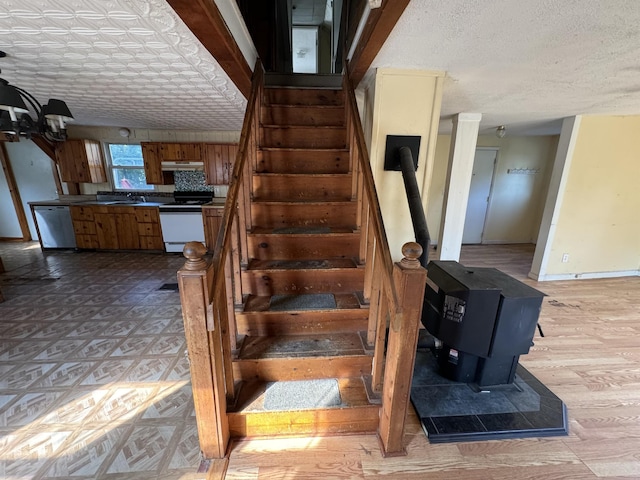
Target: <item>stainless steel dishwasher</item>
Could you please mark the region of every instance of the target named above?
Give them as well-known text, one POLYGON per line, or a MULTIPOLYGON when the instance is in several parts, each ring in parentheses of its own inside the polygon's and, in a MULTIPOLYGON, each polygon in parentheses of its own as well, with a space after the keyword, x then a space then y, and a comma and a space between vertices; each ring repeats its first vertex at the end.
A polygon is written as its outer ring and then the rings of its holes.
POLYGON ((41 242, 42 248, 76 248, 75 236, 69 206, 33 206, 33 209, 41 242))

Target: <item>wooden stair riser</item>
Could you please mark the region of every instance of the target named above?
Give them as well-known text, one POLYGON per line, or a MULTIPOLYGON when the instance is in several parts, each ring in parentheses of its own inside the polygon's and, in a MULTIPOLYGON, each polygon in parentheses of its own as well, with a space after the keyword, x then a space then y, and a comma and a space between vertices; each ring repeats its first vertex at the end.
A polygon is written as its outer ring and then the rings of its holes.
POLYGON ((290 200, 347 201, 351 200, 352 194, 352 180, 351 175, 328 175, 320 174, 316 175, 302 174, 255 174, 253 178, 253 194, 255 199, 264 200, 290 200))
POLYGON ((286 269, 278 270, 247 270, 242 273, 242 281, 243 293, 262 296, 288 294, 292 295, 301 294, 326 293, 349 293, 355 291, 362 290, 364 281, 364 269, 358 268, 335 268, 329 269, 290 270, 286 269))
POLYGON ((252 223, 253 227, 270 228, 300 227, 304 226, 309 227, 327 226, 338 228, 355 228, 357 203, 353 202, 311 203, 260 202, 252 202, 251 209, 252 223))
POLYGON ((359 254, 360 235, 356 233, 341 233, 337 234, 250 234, 248 240, 248 246, 250 257, 262 260, 274 260, 285 259, 298 260, 307 259, 316 260, 330 258, 357 258, 359 254))
POLYGON ((340 409, 303 410, 286 412, 256 412, 232 413, 228 415, 230 433, 232 437, 243 437, 306 436, 366 433, 375 433, 378 427, 380 406, 372 405, 340 409))
POLYGON ((349 333, 357 331, 367 331, 369 310, 364 308, 359 310, 308 311, 288 312, 258 312, 236 313, 237 332, 242 335, 258 336, 281 335, 301 335, 325 333, 349 333))
POLYGON ((273 105, 271 106, 265 106, 262 110, 262 123, 266 125, 298 125, 321 126, 343 126, 345 122, 345 112, 343 107, 323 106, 305 106, 273 105))
POLYGON ((261 138, 260 145, 264 147, 293 148, 322 148, 339 149, 346 148, 346 131, 344 127, 326 127, 266 126, 261 128, 261 138))
POLYGON ((349 152, 345 151, 328 149, 320 150, 275 149, 273 150, 262 150, 258 151, 257 172, 270 173, 330 174, 334 173, 339 174, 349 173, 349 152))
POLYGON ((265 381, 281 381, 304 380, 335 378, 356 377, 364 375, 371 375, 372 357, 367 355, 350 355, 348 356, 321 357, 270 358, 266 359, 253 359, 247 360, 243 359, 233 360, 233 375, 235 380, 250 381, 256 380, 265 381))
POLYGON ((342 90, 328 89, 292 88, 265 88, 264 93, 264 103, 267 105, 279 104, 284 105, 344 105, 344 95, 342 90))

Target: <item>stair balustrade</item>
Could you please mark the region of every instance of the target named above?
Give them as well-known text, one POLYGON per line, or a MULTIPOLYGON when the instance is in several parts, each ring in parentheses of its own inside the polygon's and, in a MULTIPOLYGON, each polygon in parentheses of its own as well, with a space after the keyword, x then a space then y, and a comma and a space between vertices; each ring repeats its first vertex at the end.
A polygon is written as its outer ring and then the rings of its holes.
POLYGON ((403 245, 403 261, 394 265, 391 257, 357 105, 348 65, 344 65, 343 88, 345 93, 347 137, 356 198, 358 203, 358 226, 361 231, 360 260, 365 266, 365 282, 363 296, 370 304, 367 343, 374 347, 371 389, 382 394, 382 406, 378 433, 385 455, 404 455, 403 439, 404 427, 408 405, 427 271, 421 267, 418 259, 422 254, 422 247, 413 242, 403 245))
MULTIPOLYGON (((256 291, 251 290, 250 262, 255 262, 255 242, 247 233, 262 226, 256 218, 261 218, 254 199, 256 184, 252 183, 254 172, 262 172, 259 155, 264 126, 260 123, 264 97, 264 72, 259 59, 255 68, 238 151, 220 229, 211 261, 205 260, 206 248, 198 242, 189 242, 183 251, 187 261, 178 274, 178 279, 191 373, 193 394, 200 446, 205 459, 225 458, 231 434, 245 419, 238 416, 238 405, 232 405, 238 396, 238 383, 246 380, 237 359, 240 346, 236 344, 244 327, 236 322, 236 313, 256 291), (256 224, 252 226, 252 214, 256 224)), ((364 283, 360 275, 359 287, 369 312, 365 343, 373 349, 370 389, 381 396, 381 407, 371 404, 354 408, 351 418, 347 408, 340 409, 346 428, 356 428, 373 433, 376 426, 384 455, 399 455, 404 453, 403 439, 426 277, 418 259, 423 252, 419 244, 411 242, 403 246, 404 259, 394 264, 391 258, 351 81, 346 68, 343 80, 347 148, 349 152, 352 200, 343 203, 358 206, 355 225, 360 241, 356 262, 364 271, 364 283)), ((300 160, 296 158, 294 164, 308 170, 310 159, 300 160)), ((316 418, 329 423, 332 415, 326 410, 316 418)), ((337 422, 334 428, 329 424, 324 431, 340 433, 341 424, 337 422)), ((307 366, 318 364, 324 362, 320 356, 312 362, 307 358, 307 366)), ((292 244, 288 241, 276 247, 283 251, 292 244)), ((301 417, 299 411, 297 419, 290 422, 293 427, 301 417)), ((317 155, 317 150, 309 149, 311 155, 317 155)), ((338 223, 340 232, 347 228, 338 223)), ((366 355, 355 358, 360 363, 366 355)), ((348 192, 348 185, 340 187, 348 192)))

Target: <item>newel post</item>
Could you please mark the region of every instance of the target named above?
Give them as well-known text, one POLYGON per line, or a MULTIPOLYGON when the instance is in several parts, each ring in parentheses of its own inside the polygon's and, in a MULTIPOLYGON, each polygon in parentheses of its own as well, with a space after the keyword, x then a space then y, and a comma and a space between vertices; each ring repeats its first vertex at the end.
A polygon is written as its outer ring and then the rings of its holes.
POLYGON ((403 443, 404 430, 416 353, 419 327, 426 281, 426 270, 421 267, 419 260, 422 253, 422 247, 413 241, 403 245, 402 251, 404 258, 394 265, 393 278, 397 293, 401 313, 392 314, 389 331, 382 397, 382 407, 380 417, 379 435, 383 456, 392 456, 407 455, 403 443))
POLYGON ((207 330, 207 311, 209 307, 207 272, 208 274, 208 264, 204 257, 207 251, 206 247, 200 242, 188 242, 185 247, 183 253, 187 260, 185 264, 177 273, 184 326, 190 365, 191 380, 199 440, 203 456, 208 459, 225 457, 229 436, 229 430, 226 412, 226 402, 224 376, 221 358, 213 358, 213 352, 221 350, 214 347, 216 336, 207 330))

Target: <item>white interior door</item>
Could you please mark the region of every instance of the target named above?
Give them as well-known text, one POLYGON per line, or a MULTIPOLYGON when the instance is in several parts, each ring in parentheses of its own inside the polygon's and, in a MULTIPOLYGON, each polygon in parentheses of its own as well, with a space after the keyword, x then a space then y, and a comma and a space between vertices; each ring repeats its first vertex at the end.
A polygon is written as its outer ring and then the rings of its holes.
POLYGON ((310 73, 314 74, 318 72, 318 58, 317 54, 318 34, 318 27, 307 27, 293 26, 292 31, 293 69, 293 73, 310 73))
POLYGON ((482 236, 484 228, 492 182, 495 163, 497 155, 497 150, 493 149, 477 149, 475 156, 469 195, 465 219, 462 242, 464 244, 480 244, 482 241, 482 236))

